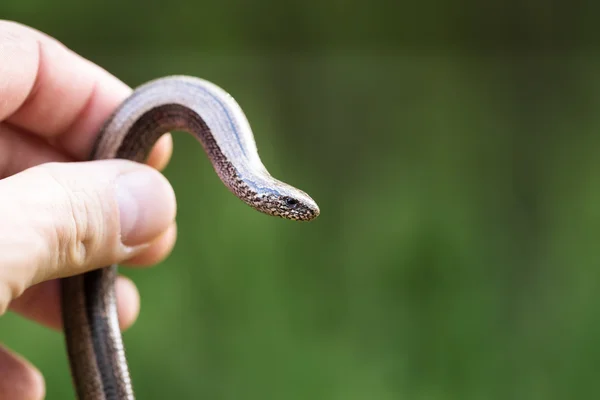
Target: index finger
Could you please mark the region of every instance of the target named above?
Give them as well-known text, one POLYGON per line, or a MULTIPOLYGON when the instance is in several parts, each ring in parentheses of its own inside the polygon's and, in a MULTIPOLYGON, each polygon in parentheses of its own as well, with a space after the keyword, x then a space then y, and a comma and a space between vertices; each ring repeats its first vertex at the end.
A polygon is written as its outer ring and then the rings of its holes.
MULTIPOLYGON (((96 65, 73 52, 56 40, 38 31, 14 22, 0 20, 0 115, 0 119, 40 136, 49 139, 74 158, 80 160, 88 158, 97 133, 108 116, 132 92, 128 86, 96 65)), ((165 143, 164 155, 157 158, 169 158, 170 144, 165 143)))

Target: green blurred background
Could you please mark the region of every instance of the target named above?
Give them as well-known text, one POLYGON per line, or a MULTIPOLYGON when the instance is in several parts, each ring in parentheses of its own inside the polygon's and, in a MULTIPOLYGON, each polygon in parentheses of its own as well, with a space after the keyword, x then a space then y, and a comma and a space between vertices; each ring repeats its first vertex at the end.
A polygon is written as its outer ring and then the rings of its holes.
MULTIPOLYGON (((600 394, 596 370, 600 362, 600 254, 597 243, 600 230, 600 61, 594 39, 597 6, 537 0, 522 2, 453 2, 448 0, 353 2, 338 0, 279 2, 272 0, 147 1, 1 0, 0 18, 13 19, 43 30, 134 86, 156 77, 175 73, 195 75, 217 82, 237 98, 252 123, 264 163, 274 175, 307 191, 319 202, 323 214, 313 223, 299 224, 259 215, 233 197, 217 179, 199 145, 188 135, 176 134, 174 158, 166 172, 178 195, 180 237, 171 258, 153 270, 122 271, 138 283, 143 304, 138 323, 124 334, 136 390, 139 399, 424 399, 549 399, 594 398, 600 394)), ((0 318, 0 340, 32 360, 46 376, 48 399, 73 399, 62 336, 11 314, 0 318)))

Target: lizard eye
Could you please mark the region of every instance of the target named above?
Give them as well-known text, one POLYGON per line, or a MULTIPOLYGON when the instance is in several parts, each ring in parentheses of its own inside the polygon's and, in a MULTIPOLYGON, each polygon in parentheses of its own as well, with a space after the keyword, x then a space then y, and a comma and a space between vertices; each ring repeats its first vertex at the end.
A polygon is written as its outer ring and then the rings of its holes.
POLYGON ((284 200, 287 206, 291 208, 295 208, 298 204, 299 203, 298 200, 290 197, 285 197, 284 200))

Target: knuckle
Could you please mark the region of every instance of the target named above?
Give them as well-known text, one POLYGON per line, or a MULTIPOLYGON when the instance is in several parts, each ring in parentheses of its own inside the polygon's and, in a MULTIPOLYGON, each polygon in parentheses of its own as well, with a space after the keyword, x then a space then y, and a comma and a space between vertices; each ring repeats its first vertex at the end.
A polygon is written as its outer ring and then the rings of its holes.
POLYGON ((104 226, 102 217, 98 211, 101 207, 100 195, 91 188, 84 185, 78 185, 76 181, 73 185, 61 178, 61 165, 54 163, 41 165, 38 172, 44 174, 58 196, 58 203, 60 219, 60 223, 55 224, 53 228, 53 247, 56 251, 56 265, 66 265, 76 268, 83 268, 89 264, 92 256, 100 247, 101 239, 104 235, 104 226))

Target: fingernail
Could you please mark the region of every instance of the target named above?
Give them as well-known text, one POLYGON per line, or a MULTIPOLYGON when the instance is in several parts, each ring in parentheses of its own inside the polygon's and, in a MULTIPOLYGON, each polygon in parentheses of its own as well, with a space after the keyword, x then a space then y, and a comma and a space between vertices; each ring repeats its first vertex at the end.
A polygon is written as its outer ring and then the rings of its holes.
POLYGON ((140 245, 149 242, 169 227, 175 216, 175 201, 173 191, 167 180, 160 173, 146 166, 145 168, 119 176, 117 180, 117 192, 116 192, 120 215, 121 240, 123 244, 130 246, 140 245))

